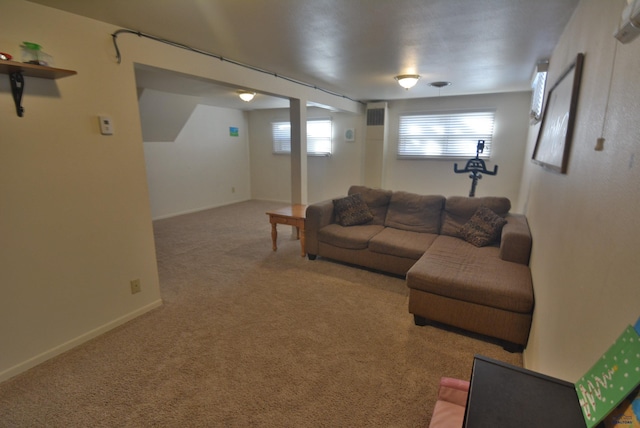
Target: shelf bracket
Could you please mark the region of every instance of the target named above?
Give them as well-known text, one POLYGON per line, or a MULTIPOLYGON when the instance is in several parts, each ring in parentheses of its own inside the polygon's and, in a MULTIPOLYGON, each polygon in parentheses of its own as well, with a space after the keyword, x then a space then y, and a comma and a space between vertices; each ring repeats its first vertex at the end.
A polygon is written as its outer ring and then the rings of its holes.
POLYGON ((17 71, 9 73, 9 75, 12 93, 13 96, 17 114, 19 117, 23 117, 24 109, 21 105, 24 88, 24 80, 22 71, 17 71))

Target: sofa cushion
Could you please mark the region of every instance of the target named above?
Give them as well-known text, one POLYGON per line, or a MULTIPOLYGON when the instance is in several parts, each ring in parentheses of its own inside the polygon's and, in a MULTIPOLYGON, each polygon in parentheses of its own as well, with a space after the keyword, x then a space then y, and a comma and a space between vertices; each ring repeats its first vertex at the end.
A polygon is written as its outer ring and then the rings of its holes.
POLYGON ((418 260, 430 246, 438 235, 429 233, 423 233, 387 227, 372 238, 369 243, 369 250, 373 252, 393 255, 418 260))
POLYGON ((387 226, 410 231, 428 233, 439 233, 440 227, 441 213, 445 200, 445 196, 435 195, 420 195, 401 191, 397 191, 392 194, 384 223, 387 226))
POLYGON ((469 221, 462 226, 459 232, 460 236, 468 242, 478 247, 482 247, 490 244, 498 240, 501 231, 503 227, 507 222, 505 219, 497 215, 490 209, 484 206, 480 206, 476 211, 469 221))
POLYGON ((385 228, 380 225, 360 225, 345 227, 334 223, 320 229, 318 233, 318 241, 338 247, 349 249, 364 249, 368 246, 370 239, 383 230, 385 228))
POLYGON ((348 195, 359 193, 371 211, 374 217, 370 224, 383 225, 385 219, 389 203, 392 193, 393 192, 389 190, 375 189, 364 186, 354 185, 349 188, 348 195))
POLYGON ((343 226, 352 226, 367 223, 373 219, 373 214, 362 198, 361 194, 357 193, 343 198, 333 200, 334 207, 334 211, 336 222, 343 226))
POLYGON ((528 266, 502 260, 498 256, 499 248, 493 246, 477 247, 461 239, 439 235, 425 253, 413 266, 407 274, 407 285, 411 288, 454 299, 525 314, 532 313, 534 301, 531 274, 528 266))
POLYGON ((460 237, 459 232, 462 226, 468 222, 480 206, 485 206, 501 217, 505 217, 511 207, 509 199, 504 197, 468 197, 454 196, 446 199, 443 215, 441 234, 457 237, 460 237))

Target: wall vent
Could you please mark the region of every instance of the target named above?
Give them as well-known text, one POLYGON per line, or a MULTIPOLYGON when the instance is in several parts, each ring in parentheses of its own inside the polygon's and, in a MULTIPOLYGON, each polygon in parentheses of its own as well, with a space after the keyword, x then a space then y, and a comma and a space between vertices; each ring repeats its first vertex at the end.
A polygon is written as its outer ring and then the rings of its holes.
POLYGON ((385 117, 385 108, 374 108, 367 110, 367 126, 383 126, 385 117))

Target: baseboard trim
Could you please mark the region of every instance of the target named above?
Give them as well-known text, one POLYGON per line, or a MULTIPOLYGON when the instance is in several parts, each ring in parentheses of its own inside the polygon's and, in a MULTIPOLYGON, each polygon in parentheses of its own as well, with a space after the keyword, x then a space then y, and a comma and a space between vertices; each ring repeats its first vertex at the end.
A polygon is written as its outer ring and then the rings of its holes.
POLYGON ((100 326, 81 335, 22 362, 1 372, 0 373, 0 382, 5 381, 38 365, 50 359, 82 344, 115 328, 143 314, 161 306, 163 303, 161 298, 151 303, 134 311, 100 326))
POLYGON ((251 200, 250 198, 246 199, 241 199, 224 202, 203 207, 186 210, 172 213, 164 214, 157 216, 152 217, 152 221, 161 220, 175 217, 183 215, 195 213, 215 208, 217 208, 234 204, 244 202, 251 200))

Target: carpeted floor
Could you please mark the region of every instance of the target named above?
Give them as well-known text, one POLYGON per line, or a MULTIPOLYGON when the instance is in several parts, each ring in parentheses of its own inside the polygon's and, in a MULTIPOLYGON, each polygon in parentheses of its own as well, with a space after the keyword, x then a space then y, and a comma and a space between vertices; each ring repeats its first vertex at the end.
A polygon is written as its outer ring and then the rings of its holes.
POLYGON ((313 261, 300 257, 300 247, 287 226, 279 226, 279 251, 271 251, 270 226, 265 211, 283 206, 272 202, 251 201, 154 222, 163 306, 0 385, 0 427, 416 427, 428 425, 440 376, 469 378, 473 356, 477 353, 521 366, 522 355, 508 353, 498 345, 431 326, 417 328, 407 310, 407 290, 403 279, 320 259, 313 261))

